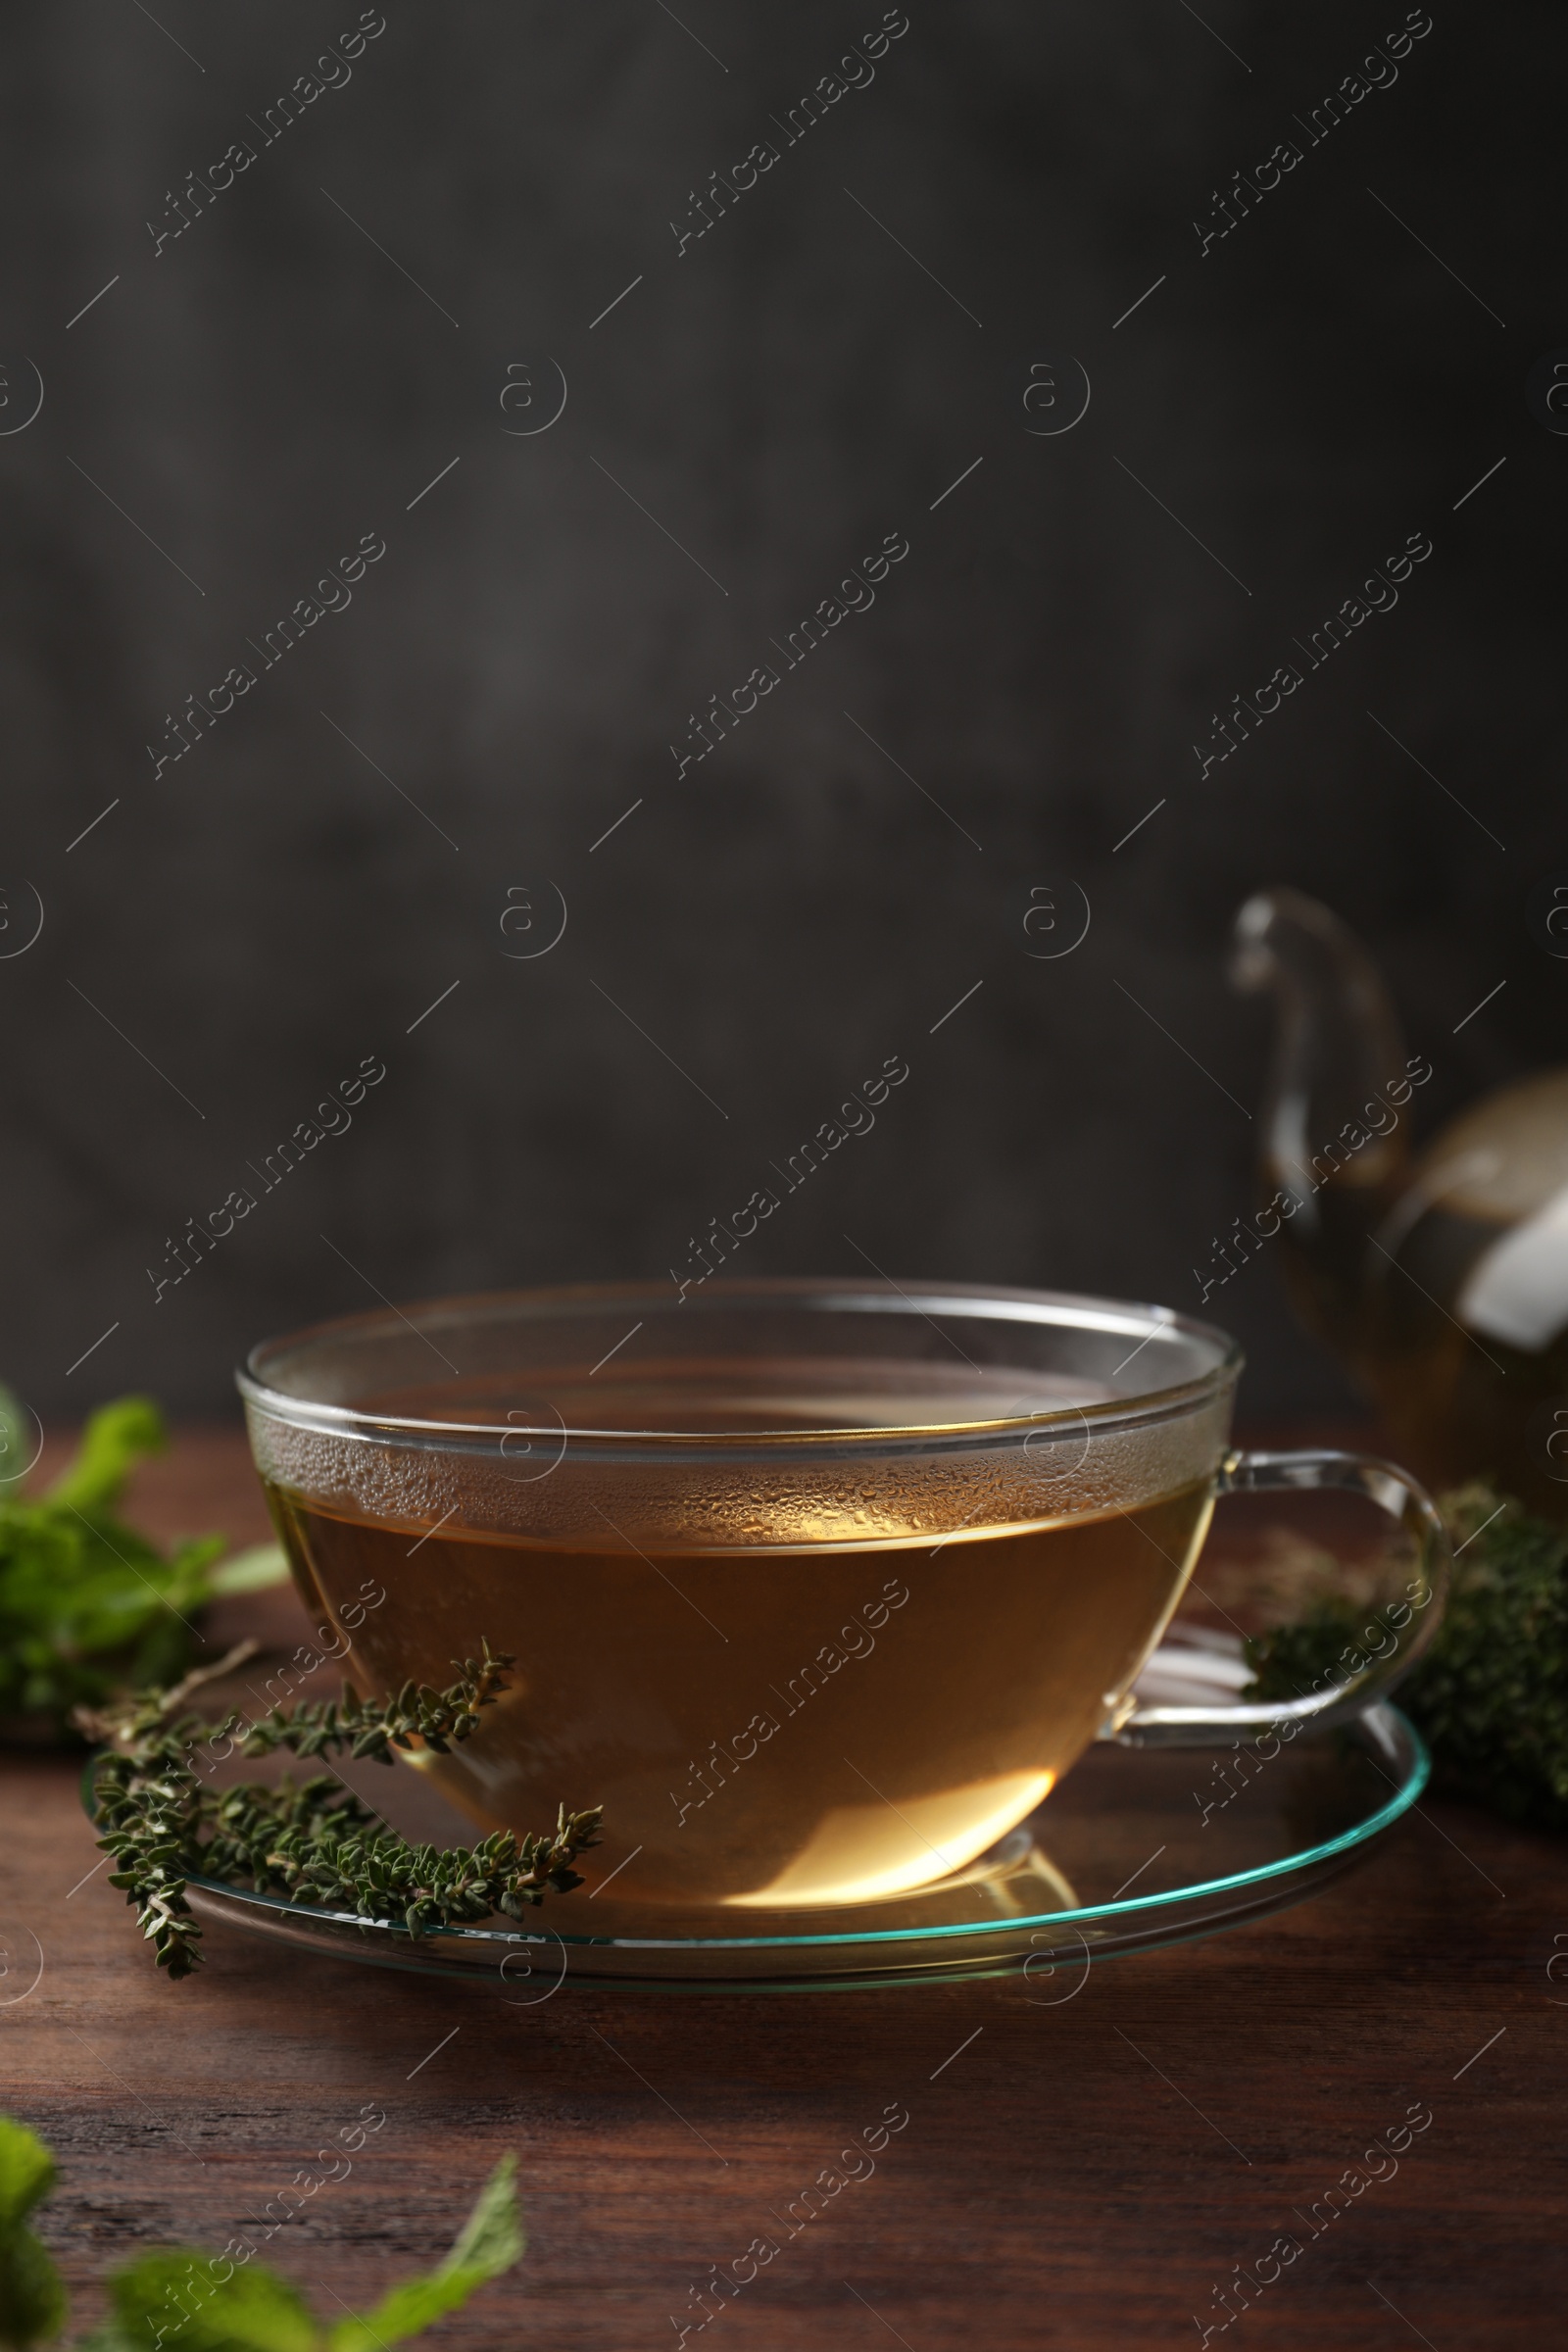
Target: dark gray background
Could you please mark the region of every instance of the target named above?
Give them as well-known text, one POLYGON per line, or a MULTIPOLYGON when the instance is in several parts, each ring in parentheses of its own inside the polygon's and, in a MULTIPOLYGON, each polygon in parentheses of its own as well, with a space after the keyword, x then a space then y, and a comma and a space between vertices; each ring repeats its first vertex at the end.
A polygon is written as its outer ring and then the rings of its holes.
MULTIPOLYGON (((37 365, 43 413, 1 442, 10 939, 46 909, 37 944, 0 966, 5 1184, 2 1371, 47 1414, 144 1385, 179 1410, 224 1410, 235 1357, 289 1322, 448 1288, 631 1274, 660 1277, 891 1053, 912 1065, 871 1135, 849 1145, 749 1245, 757 1271, 862 1270, 846 1234, 893 1274, 1100 1288, 1193 1306, 1213 1232, 1251 1203, 1255 1102, 1268 1024, 1223 978, 1230 916, 1252 888, 1288 880, 1328 899, 1369 937, 1436 1071, 1425 1118, 1558 1053, 1565 976, 1525 931, 1529 884, 1568 858, 1562 814, 1560 517, 1567 448, 1530 418, 1524 373, 1567 335, 1556 171, 1567 30, 1559 8, 1445 6, 1400 70, 1203 260, 1193 226, 1406 12, 1210 3, 1201 23, 1177 0, 909 9, 909 32, 710 235, 675 258, 690 188, 737 162, 881 9, 689 0, 678 24, 653 0, 414 9, 397 0, 355 69, 156 259, 146 223, 357 17, 356 7, 62 0, 10 16, 5 41, 9 416, 37 365), (911 543, 869 613, 849 619, 711 759, 677 782, 670 741, 893 529, 911 543), (1413 531, 1435 556, 1243 753, 1200 783, 1192 743, 1413 531), (367 1054, 389 1069, 344 1138, 326 1143, 161 1305, 145 1271, 367 1054), (146 745, 368 530, 388 554, 188 758, 154 781, 146 745), (1092 406, 1071 433, 1029 438, 1005 390, 1008 360, 1068 348, 1089 371, 1092 406), (545 351, 565 370, 566 414, 534 439, 500 430, 499 367, 545 351), (1023 953, 1029 888, 1075 882, 1093 905, 1089 938, 1055 963, 1023 953), (564 892, 567 934, 535 962, 503 956, 508 886, 564 892), (1506 845, 1505 855, 1369 721, 1370 707, 1506 845), (849 710, 956 823, 845 719, 849 710)), ((1262 1263, 1224 1293, 1257 1412, 1326 1406, 1346 1394, 1262 1263)))

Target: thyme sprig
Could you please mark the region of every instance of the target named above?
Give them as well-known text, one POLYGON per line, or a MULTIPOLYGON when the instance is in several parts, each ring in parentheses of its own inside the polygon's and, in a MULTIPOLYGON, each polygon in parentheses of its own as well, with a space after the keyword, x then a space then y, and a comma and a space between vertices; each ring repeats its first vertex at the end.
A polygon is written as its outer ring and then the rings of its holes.
POLYGON ((120 1863, 109 1883, 124 1889, 159 1964, 177 1980, 199 1965, 201 1933, 185 1895, 190 1877, 210 1878, 425 1935, 501 1913, 517 1921, 551 1889, 564 1894, 584 1882, 570 1865, 598 1841, 599 1808, 569 1814, 562 1804, 553 1832, 533 1837, 499 1831, 475 1847, 447 1849, 403 1840, 334 1774, 214 1789, 205 1785, 196 1763, 198 1748, 226 1740, 249 1758, 284 1750, 305 1759, 341 1754, 391 1764, 394 1748, 427 1747, 443 1754, 467 1739, 508 1682, 511 1654, 492 1654, 486 1642, 480 1658, 462 1661, 457 1680, 443 1691, 410 1682, 386 1701, 365 1700, 346 1683, 342 1700, 278 1707, 254 1722, 234 1712, 216 1724, 182 1709, 195 1688, 227 1672, 254 1651, 250 1642, 167 1691, 149 1690, 105 1711, 77 1710, 78 1726, 105 1746, 93 1769, 94 1806, 106 1833, 98 1843, 120 1863))
MULTIPOLYGON (((1478 1481, 1439 1498, 1455 1548, 1453 1578, 1446 1614, 1430 1650, 1399 1689, 1398 1701, 1432 1748, 1439 1788, 1539 1828, 1568 1832, 1568 1530, 1532 1515, 1489 1481, 1478 1481)), ((1342 1599, 1328 1599, 1311 1608, 1299 1622, 1276 1628, 1247 1643, 1255 1678, 1242 1695, 1273 1699, 1298 1695, 1362 1642, 1368 1615, 1342 1599)))

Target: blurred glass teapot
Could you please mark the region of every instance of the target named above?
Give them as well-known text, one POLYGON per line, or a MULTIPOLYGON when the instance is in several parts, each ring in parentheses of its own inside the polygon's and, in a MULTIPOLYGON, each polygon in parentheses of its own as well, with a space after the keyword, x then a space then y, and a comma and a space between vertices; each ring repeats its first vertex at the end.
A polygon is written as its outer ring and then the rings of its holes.
POLYGON ((1302 1321, 1335 1350, 1375 1404, 1396 1453, 1434 1486, 1487 1473, 1539 1511, 1568 1521, 1568 1069, 1549 1070, 1491 1092, 1415 1153, 1410 1139, 1416 1092, 1434 1074, 1428 1059, 1406 1055, 1395 1006, 1359 940, 1322 904, 1288 888, 1250 898, 1237 916, 1232 979, 1245 991, 1272 991, 1280 1023, 1261 1124, 1261 1178, 1272 1198, 1254 1223, 1259 1241, 1277 1236, 1290 1293, 1302 1321))

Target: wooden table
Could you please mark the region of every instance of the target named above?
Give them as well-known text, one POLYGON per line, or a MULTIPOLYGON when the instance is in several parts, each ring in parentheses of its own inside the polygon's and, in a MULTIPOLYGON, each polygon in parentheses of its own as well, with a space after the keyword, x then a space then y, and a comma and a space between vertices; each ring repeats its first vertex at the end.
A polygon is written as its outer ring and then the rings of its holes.
MULTIPOLYGON (((180 1986, 157 1976, 101 1872, 70 1761, 5 1758, 0 1940, 5 2102, 58 2150, 63 2182, 42 2220, 87 2321, 101 2306, 90 2282, 134 2246, 178 2240, 219 2248, 367 2110, 386 2117, 352 2166, 278 2232, 268 2251, 328 2314, 367 2306, 402 2269, 441 2250, 497 2154, 516 2149, 532 2245, 524 2266, 432 2339, 455 2345, 672 2346, 711 2265, 727 2265, 891 2102, 908 2108, 907 2126, 707 2331, 758 2352, 1135 2347, 1199 2343, 1221 2287, 1293 2231, 1304 2250, 1219 2342, 1341 2352, 1540 2350, 1563 2335, 1568 1984, 1547 1978, 1553 1951, 1568 1951, 1568 1845, 1433 1801, 1313 1902, 1216 1939, 1103 1965, 1069 2003, 1042 2006, 1011 1981, 807 1997, 686 1997, 573 1990, 530 2008, 435 1982, 291 1954, 213 1929, 206 1971, 180 1986), (1314 2241, 1298 2219, 1410 2107, 1431 2111, 1431 2127, 1314 2241)), ((193 1433, 142 1478, 129 1513, 164 1535, 218 1525, 248 1541, 266 1525, 237 1432, 193 1433)))

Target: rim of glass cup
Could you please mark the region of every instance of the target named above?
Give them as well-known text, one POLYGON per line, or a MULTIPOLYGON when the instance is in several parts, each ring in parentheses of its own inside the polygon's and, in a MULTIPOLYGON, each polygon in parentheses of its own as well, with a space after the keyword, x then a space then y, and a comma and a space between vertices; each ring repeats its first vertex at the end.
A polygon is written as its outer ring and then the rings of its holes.
POLYGON ((1112 1378, 1167 1332, 1212 1351, 1213 1360, 1196 1376, 1085 1403, 986 1418, 813 1428, 678 1431, 539 1423, 539 1435, 601 1452, 635 1444, 639 1454, 706 1450, 846 1448, 885 1451, 889 1445, 996 1442, 1070 1426, 1099 1433, 1192 1412, 1237 1379, 1246 1360, 1240 1344, 1220 1328, 1164 1306, 1068 1292, 935 1282, 877 1288, 854 1279, 777 1277, 711 1281, 693 1300, 672 1300, 663 1285, 631 1283, 581 1284, 461 1294, 319 1321, 259 1343, 235 1374, 237 1388, 250 1405, 286 1424, 370 1442, 494 1449, 530 1433, 522 1424, 401 1415, 325 1402, 270 1386, 268 1367, 318 1343, 407 1328, 421 1338, 450 1326, 499 1320, 565 1321, 574 1315, 602 1317, 621 1308, 635 1315, 680 1315, 682 1329, 703 1315, 757 1306, 934 1320, 935 1315, 1100 1332, 1132 1342, 1112 1378))

